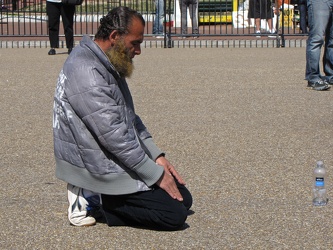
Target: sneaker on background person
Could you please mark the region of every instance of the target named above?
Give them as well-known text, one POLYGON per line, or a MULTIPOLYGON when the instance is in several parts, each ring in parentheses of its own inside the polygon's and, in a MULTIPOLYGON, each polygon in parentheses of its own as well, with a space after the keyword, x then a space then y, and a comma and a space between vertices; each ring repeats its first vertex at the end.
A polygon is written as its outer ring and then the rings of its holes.
POLYGON ((51 48, 48 53, 48 55, 55 55, 56 54, 56 50, 53 48, 51 48))
POLYGON ((68 218, 71 224, 75 226, 91 226, 96 224, 96 219, 102 218, 103 214, 101 206, 101 201, 100 194, 95 193, 91 191, 68 184, 67 186, 69 206, 68 211, 68 218))
POLYGON ((193 35, 193 39, 195 39, 199 38, 199 32, 198 31, 194 31, 192 35, 193 35))
POLYGON ((159 34, 154 34, 154 37, 157 39, 164 39, 165 34, 163 33, 159 34))
POLYGON ((274 29, 270 30, 267 32, 269 33, 268 37, 271 38, 276 38, 277 34, 277 31, 274 29))

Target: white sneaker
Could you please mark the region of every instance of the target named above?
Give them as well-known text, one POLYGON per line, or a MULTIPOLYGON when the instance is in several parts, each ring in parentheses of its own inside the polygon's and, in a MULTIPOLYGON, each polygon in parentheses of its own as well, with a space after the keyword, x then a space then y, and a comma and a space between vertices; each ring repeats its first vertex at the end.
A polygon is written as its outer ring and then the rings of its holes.
POLYGON ((164 33, 160 34, 158 34, 154 36, 156 39, 164 39, 164 33))
POLYGON ((68 209, 68 218, 71 224, 75 226, 91 226, 96 224, 96 218, 102 217, 101 206, 101 201, 100 194, 98 194, 88 190, 74 186, 68 183, 67 187, 68 193, 69 208, 68 209))
POLYGON ((258 29, 258 31, 256 31, 256 36, 257 38, 261 38, 261 33, 258 29))
POLYGON ((271 33, 267 36, 270 38, 276 38, 277 34, 275 30, 273 29, 268 32, 271 33))

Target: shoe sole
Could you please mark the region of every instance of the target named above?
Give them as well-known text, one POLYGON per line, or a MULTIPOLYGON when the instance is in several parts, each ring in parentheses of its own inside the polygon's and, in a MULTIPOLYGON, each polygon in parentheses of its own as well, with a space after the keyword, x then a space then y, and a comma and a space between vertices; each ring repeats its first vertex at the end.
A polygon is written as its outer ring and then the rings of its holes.
POLYGON ((70 223, 72 226, 83 227, 92 226, 96 225, 96 220, 94 218, 90 217, 87 217, 83 219, 77 223, 73 223, 70 219, 70 223))
POLYGON ((319 91, 325 91, 330 89, 332 87, 328 85, 318 88, 318 87, 307 86, 308 89, 319 91))
POLYGON ((70 223, 71 226, 82 227, 87 227, 96 225, 96 222, 92 223, 88 224, 90 223, 81 225, 76 225, 72 223, 70 223))

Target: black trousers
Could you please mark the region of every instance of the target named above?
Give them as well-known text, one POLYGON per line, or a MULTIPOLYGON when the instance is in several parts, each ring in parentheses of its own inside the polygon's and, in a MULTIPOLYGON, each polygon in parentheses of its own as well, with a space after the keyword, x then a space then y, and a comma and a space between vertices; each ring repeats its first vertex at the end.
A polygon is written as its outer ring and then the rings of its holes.
POLYGON ((59 36, 60 16, 61 16, 65 33, 66 43, 67 48, 73 48, 74 44, 74 40, 73 25, 74 20, 73 19, 75 11, 75 5, 65 5, 61 3, 56 3, 47 1, 46 10, 47 8, 48 22, 48 27, 50 44, 51 48, 59 48, 59 36))
POLYGON ((156 186, 153 190, 124 195, 101 195, 102 199, 103 209, 105 213, 106 221, 109 226, 126 226, 143 227, 156 230, 167 230, 169 231, 182 229, 187 218, 188 211, 192 204, 192 196, 186 187, 177 183, 179 190, 183 197, 183 202, 180 202, 172 198, 162 189, 156 186))

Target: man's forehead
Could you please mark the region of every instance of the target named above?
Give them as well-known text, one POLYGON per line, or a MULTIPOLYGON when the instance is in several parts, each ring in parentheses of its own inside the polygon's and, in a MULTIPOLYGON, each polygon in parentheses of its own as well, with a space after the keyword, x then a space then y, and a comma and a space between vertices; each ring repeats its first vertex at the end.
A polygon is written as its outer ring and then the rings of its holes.
POLYGON ((138 18, 133 18, 133 19, 129 27, 128 31, 127 36, 133 38, 135 40, 143 40, 144 31, 144 27, 145 27, 141 20, 138 18))
POLYGON ((143 34, 144 30, 144 26, 145 27, 143 22, 139 18, 135 17, 134 16, 129 27, 129 32, 131 33, 138 32, 142 32, 143 34))

